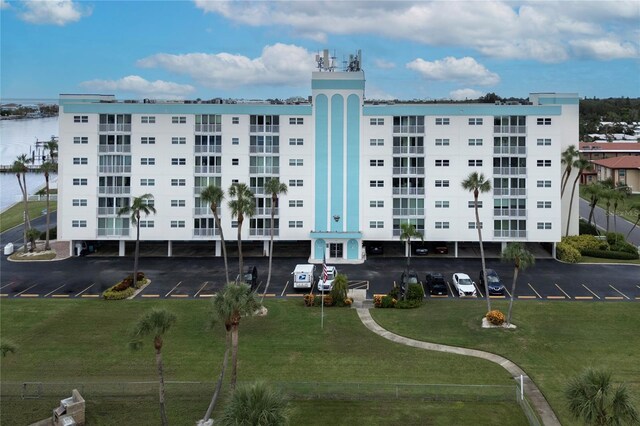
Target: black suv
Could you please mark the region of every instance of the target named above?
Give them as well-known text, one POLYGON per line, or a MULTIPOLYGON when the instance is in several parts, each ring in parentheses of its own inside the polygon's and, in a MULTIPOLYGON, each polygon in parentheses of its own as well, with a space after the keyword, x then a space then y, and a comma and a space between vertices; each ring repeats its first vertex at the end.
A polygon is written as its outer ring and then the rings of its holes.
POLYGON ((443 275, 440 273, 435 272, 431 272, 426 274, 426 284, 428 292, 432 295, 447 295, 448 293, 446 282, 443 275))
POLYGON ((258 279, 258 275, 256 266, 245 266, 244 269, 242 278, 243 282, 249 286, 251 291, 256 290, 258 279))
MULTIPOLYGON (((495 270, 491 269, 486 269, 487 275, 487 284, 489 295, 504 295, 505 289, 498 275, 495 270)), ((485 283, 482 270, 480 270, 479 279, 481 288, 484 288, 485 283)))

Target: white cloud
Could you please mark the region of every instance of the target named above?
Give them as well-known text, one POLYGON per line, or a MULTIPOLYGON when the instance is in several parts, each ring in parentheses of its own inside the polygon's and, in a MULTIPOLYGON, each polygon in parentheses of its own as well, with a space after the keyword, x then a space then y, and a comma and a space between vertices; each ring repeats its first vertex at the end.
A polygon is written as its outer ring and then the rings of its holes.
POLYGON ((406 64, 406 68, 416 71, 421 74, 423 78, 430 80, 464 82, 469 84, 488 85, 495 85, 500 81, 500 77, 495 73, 491 72, 485 67, 477 62, 474 58, 468 57, 464 57, 459 59, 452 57, 447 57, 443 59, 430 62, 418 58, 413 61, 406 64))
POLYGON ((604 40, 577 40, 570 42, 570 43, 577 55, 602 60, 608 60, 626 58, 633 58, 638 56, 638 48, 627 42, 622 43, 614 40, 604 40))
POLYGON ((392 69, 396 67, 396 64, 392 62, 384 60, 385 59, 374 59, 373 65, 377 68, 382 69, 392 69))
POLYGON ((309 74, 314 70, 315 54, 295 45, 278 44, 264 47, 260 57, 252 59, 245 56, 223 52, 215 54, 202 53, 172 54, 160 53, 141 59, 136 64, 141 67, 150 68, 160 67, 176 74, 188 75, 203 85, 211 88, 224 89, 245 85, 268 86, 278 85, 297 86, 302 86, 308 83, 309 74))
POLYGON ((180 99, 184 97, 195 90, 194 86, 158 80, 151 82, 139 76, 134 75, 130 75, 117 80, 93 80, 80 83, 80 85, 88 90, 98 92, 105 91, 130 93, 138 96, 168 99, 180 99))
POLYGON ((10 7, 10 4, 4 0, 0 0, 0 10, 6 9, 10 7))
POLYGON ((50 24, 63 26, 69 23, 78 21, 83 17, 91 14, 91 9, 75 3, 71 0, 39 0, 35 1, 22 1, 23 10, 19 13, 19 17, 24 21, 35 24, 50 24))
POLYGON ((470 88, 463 89, 452 90, 449 94, 450 99, 455 100, 459 100, 476 99, 483 95, 483 92, 478 91, 470 88))

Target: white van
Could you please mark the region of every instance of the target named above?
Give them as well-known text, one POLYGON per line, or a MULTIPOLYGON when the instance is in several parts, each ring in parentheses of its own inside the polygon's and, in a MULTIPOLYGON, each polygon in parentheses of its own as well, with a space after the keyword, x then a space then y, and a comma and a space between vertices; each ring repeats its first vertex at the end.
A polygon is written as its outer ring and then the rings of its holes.
POLYGON ((313 287, 315 279, 315 274, 316 266, 312 264, 298 264, 292 273, 293 277, 293 289, 310 289, 313 287))
POLYGON ((322 271, 318 280, 318 291, 322 292, 327 291, 332 291, 333 282, 337 274, 337 270, 335 266, 327 266, 327 280, 323 281, 322 271))

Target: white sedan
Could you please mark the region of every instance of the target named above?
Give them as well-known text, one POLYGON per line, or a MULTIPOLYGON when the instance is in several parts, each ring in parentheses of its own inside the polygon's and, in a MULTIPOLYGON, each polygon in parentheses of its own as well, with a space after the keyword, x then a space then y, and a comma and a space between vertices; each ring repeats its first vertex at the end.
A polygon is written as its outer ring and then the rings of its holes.
POLYGON ((453 285, 459 296, 460 297, 477 297, 475 284, 470 278, 467 274, 461 273, 453 273, 453 285))

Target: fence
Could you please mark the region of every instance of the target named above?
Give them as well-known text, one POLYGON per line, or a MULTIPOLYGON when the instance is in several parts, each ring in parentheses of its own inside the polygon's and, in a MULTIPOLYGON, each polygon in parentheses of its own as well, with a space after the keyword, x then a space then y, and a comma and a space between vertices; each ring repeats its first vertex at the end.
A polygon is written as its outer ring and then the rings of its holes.
POLYGON ((517 401, 524 413, 528 420, 530 426, 542 426, 542 423, 539 418, 535 411, 531 406, 523 390, 522 377, 521 375, 520 382, 516 385, 517 389, 517 396, 516 394, 517 401))

